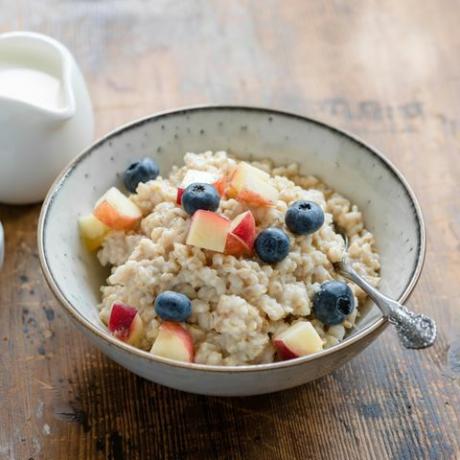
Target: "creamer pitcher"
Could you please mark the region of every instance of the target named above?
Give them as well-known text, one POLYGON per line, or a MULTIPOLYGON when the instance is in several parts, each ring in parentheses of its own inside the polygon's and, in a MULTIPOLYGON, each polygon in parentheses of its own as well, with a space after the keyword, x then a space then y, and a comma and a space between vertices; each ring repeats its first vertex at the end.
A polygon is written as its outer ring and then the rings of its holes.
POLYGON ((52 38, 39 34, 28 32, 13 32, 0 35, 0 202, 12 204, 22 204, 36 202, 43 199, 49 187, 62 168, 75 156, 93 141, 94 120, 91 102, 83 77, 75 61, 69 51, 61 44, 52 38))

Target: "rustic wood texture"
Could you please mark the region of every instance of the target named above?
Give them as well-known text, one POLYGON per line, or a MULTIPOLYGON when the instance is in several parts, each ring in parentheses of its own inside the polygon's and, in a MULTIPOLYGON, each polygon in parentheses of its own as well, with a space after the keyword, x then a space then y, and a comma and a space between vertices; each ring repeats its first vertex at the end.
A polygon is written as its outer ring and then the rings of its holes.
POLYGON ((280 394, 240 399, 209 398, 182 393, 144 381, 104 357, 75 330, 45 284, 37 259, 36 228, 39 206, 16 207, 0 206, 0 216, 6 231, 6 263, 0 275, 0 459, 8 459, 302 459, 454 459, 460 457, 460 321, 459 309, 460 243, 460 65, 459 2, 455 0, 322 1, 318 0, 156 1, 0 0, 0 32, 25 28, 50 34, 64 42, 73 51, 87 78, 95 106, 98 136, 130 120, 153 112, 197 103, 237 103, 270 106, 309 115, 352 131, 383 150, 404 173, 422 202, 428 231, 428 249, 425 269, 411 301, 413 307, 425 310, 439 322, 439 340, 434 348, 422 352, 402 350, 390 329, 375 344, 345 367, 316 382, 280 394))

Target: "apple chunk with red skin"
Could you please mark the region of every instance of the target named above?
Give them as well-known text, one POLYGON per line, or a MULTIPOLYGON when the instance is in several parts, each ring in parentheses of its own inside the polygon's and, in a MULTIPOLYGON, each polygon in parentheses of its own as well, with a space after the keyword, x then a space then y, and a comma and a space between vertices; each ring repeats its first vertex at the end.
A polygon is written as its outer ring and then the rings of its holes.
POLYGON ((238 237, 245 242, 248 247, 252 250, 254 242, 256 235, 256 226, 254 217, 251 211, 249 210, 240 214, 233 219, 230 226, 230 232, 238 237))
POLYGON ((273 206, 278 199, 279 195, 278 191, 270 182, 270 176, 265 172, 245 162, 241 162, 232 173, 227 191, 228 196, 253 206, 260 206, 264 207, 273 206))
POLYGON ((116 230, 128 230, 134 228, 138 223, 142 217, 142 212, 131 200, 119 191, 116 187, 111 187, 98 201, 93 212, 93 213, 96 218, 110 228, 116 230))
POLYGON ((276 337, 274 338, 273 343, 281 358, 285 360, 307 355, 320 351, 323 346, 323 341, 311 323, 307 321, 299 321, 291 326, 276 337))
POLYGON ((142 336, 143 330, 143 323, 136 308, 120 303, 114 303, 112 306, 109 319, 108 326, 109 331, 116 337, 124 342, 133 345, 138 344, 142 336))
POLYGON ((252 248, 249 248, 245 241, 244 241, 236 235, 230 232, 227 234, 227 238, 224 252, 226 255, 241 256, 250 256, 252 253, 252 248))
POLYGON ((225 217, 213 212, 205 210, 198 210, 193 215, 187 239, 185 244, 196 246, 201 248, 236 256, 252 254, 254 240, 256 231, 254 217, 250 211, 245 212, 238 216, 231 222, 225 217))
POLYGON ((186 242, 186 244, 195 246, 201 248, 223 253, 225 248, 230 226, 230 221, 225 217, 213 212, 205 210, 197 210, 193 215, 186 242))
POLYGON ((193 362, 194 358, 194 350, 193 339, 189 331, 176 322, 165 321, 160 326, 158 335, 151 349, 151 353, 155 355, 183 362, 193 362))
POLYGON ((237 256, 250 256, 253 251, 253 247, 256 234, 256 229, 254 217, 251 211, 246 211, 231 221, 225 249, 225 254, 237 256))
POLYGON ((177 190, 176 204, 181 205, 182 196, 186 188, 190 185, 194 183, 204 183, 213 185, 221 196, 223 193, 222 186, 222 182, 218 175, 211 173, 207 171, 203 171, 190 169, 187 172, 177 190))

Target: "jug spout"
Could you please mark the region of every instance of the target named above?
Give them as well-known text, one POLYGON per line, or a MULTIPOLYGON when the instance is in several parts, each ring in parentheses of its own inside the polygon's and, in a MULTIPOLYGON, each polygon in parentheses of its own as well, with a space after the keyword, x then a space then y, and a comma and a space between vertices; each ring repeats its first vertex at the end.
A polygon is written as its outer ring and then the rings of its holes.
POLYGON ((29 32, 12 32, 0 35, 0 106, 9 107, 15 105, 18 110, 33 112, 51 120, 65 120, 71 118, 75 113, 75 97, 72 86, 73 57, 63 45, 49 37, 40 34, 29 32))

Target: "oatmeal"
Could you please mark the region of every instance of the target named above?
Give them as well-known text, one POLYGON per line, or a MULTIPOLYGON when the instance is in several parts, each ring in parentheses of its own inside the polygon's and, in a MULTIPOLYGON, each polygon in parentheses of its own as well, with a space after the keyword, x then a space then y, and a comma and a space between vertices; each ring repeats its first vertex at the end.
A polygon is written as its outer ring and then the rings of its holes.
POLYGON ((379 281, 379 258, 372 235, 364 226, 362 214, 355 205, 313 176, 302 176, 296 164, 274 167, 269 161, 241 162, 222 152, 186 153, 183 166, 174 167, 168 177, 153 176, 138 183, 133 194, 121 197, 112 189, 97 204, 90 223, 81 223, 82 232, 90 247, 100 246, 97 255, 102 265, 111 267, 111 273, 101 291, 100 318, 117 337, 144 350, 177 360, 216 365, 237 365, 263 363, 305 355, 338 344, 355 324, 367 295, 354 284, 346 281, 334 270, 333 263, 340 260, 344 247, 343 238, 335 231, 334 222, 345 231, 349 239, 349 254, 356 270, 376 287, 379 281))

